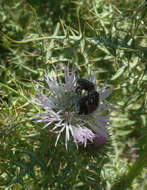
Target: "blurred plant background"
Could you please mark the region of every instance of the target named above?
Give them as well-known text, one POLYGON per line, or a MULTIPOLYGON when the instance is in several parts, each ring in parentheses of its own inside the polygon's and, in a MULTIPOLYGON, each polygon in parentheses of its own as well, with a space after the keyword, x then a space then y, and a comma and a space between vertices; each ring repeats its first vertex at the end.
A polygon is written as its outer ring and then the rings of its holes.
POLYGON ((27 189, 30 190, 55 190, 59 189, 88 190, 108 190, 112 189, 137 190, 143 190, 147 189, 147 77, 147 2, 144 0, 73 0, 6 0, 1 0, 0 3, 0 190, 6 189, 15 190, 27 189), (49 133, 48 129, 41 130, 42 125, 34 123, 30 114, 40 111, 40 108, 30 104, 29 100, 34 93, 34 88, 33 81, 43 83, 45 70, 51 77, 54 70, 62 79, 64 76, 63 67, 68 64, 70 69, 74 63, 77 72, 82 78, 87 74, 90 76, 95 71, 97 80, 100 86, 106 82, 109 86, 113 86, 114 89, 110 99, 115 105, 115 109, 112 114, 112 127, 110 127, 110 141, 103 147, 94 149, 93 147, 81 148, 77 150, 74 144, 70 143, 67 151, 64 144, 64 139, 60 141, 56 148, 54 145, 56 136, 49 133))

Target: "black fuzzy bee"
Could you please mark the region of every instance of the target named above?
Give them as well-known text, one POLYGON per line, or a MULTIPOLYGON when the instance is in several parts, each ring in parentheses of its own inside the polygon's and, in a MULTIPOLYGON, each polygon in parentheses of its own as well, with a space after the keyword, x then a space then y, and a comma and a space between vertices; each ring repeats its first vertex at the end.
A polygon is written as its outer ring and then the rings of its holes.
POLYGON ((93 83, 85 79, 79 78, 77 81, 77 85, 76 92, 80 92, 80 94, 82 90, 84 90, 88 92, 96 90, 95 89, 95 87, 93 83))
POLYGON ((77 80, 77 83, 76 92, 80 94, 81 98, 79 100, 77 104, 78 110, 78 114, 82 114, 86 115, 91 113, 96 110, 99 105, 99 94, 95 89, 95 87, 93 83, 85 79, 81 79, 81 78, 77 80), (83 90, 85 91, 84 96, 82 96, 82 92, 83 90))

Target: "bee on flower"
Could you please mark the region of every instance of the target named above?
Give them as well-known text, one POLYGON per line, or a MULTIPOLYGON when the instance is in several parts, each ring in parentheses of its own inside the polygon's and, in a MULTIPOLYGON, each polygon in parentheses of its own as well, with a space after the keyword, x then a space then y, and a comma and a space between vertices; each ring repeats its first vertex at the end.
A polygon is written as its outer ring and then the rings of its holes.
POLYGON ((92 75, 90 79, 81 79, 76 77, 74 68, 73 67, 71 73, 69 72, 69 68, 65 66, 64 75, 64 83, 55 73, 52 79, 47 73, 45 76, 45 81, 48 87, 48 88, 37 83, 36 87, 37 95, 33 97, 31 102, 38 105, 42 107, 44 111, 42 113, 38 113, 36 118, 36 122, 40 122, 45 124, 42 129, 49 127, 50 131, 57 134, 55 145, 56 146, 62 133, 65 133, 65 143, 66 149, 71 136, 77 147, 78 147, 78 144, 83 144, 85 148, 89 141, 98 145, 104 144, 108 139, 108 130, 107 128, 110 124, 110 115, 112 108, 111 103, 105 100, 111 93, 113 89, 107 89, 105 84, 102 88, 98 88, 96 81, 96 74, 92 75), (50 92, 50 96, 46 95, 50 92))

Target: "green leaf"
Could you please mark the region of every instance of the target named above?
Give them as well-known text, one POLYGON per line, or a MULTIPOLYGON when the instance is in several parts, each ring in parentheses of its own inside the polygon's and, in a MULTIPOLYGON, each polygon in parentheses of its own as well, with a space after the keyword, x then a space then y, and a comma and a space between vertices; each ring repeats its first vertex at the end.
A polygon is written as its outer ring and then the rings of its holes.
POLYGON ((118 70, 115 74, 111 79, 112 80, 114 80, 121 76, 125 70, 127 66, 128 65, 124 65, 119 69, 118 70))

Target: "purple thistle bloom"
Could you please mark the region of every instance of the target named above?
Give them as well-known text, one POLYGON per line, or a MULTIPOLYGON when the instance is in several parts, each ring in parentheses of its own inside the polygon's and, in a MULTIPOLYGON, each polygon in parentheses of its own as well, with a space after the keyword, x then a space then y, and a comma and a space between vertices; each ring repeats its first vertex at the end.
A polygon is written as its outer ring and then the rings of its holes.
POLYGON ((100 129, 96 132, 94 140, 94 144, 97 146, 101 146, 101 145, 105 144, 105 142, 109 139, 108 132, 104 129, 100 128, 102 129, 100 129))
MULTIPOLYGON (((87 144, 87 141, 94 142, 97 144, 103 144, 108 138, 108 133, 106 127, 110 125, 110 113, 113 108, 111 104, 107 101, 103 100, 108 97, 111 93, 113 89, 106 89, 106 85, 99 89, 96 89, 99 94, 100 98, 100 104, 97 110, 87 115, 79 115, 77 112, 77 102, 79 99, 79 95, 75 92, 76 84, 76 79, 74 70, 73 68, 71 74, 69 73, 69 69, 67 66, 65 69, 65 83, 58 79, 54 74, 54 78, 50 78, 46 73, 45 77, 45 81, 49 87, 47 88, 37 83, 36 88, 37 92, 37 96, 32 99, 33 103, 41 106, 44 110, 44 112, 37 114, 37 122, 41 122, 45 123, 43 128, 50 127, 50 131, 56 133, 57 137, 55 145, 56 146, 61 135, 65 130, 65 143, 66 149, 70 138, 70 134, 73 138, 78 148, 78 143, 84 144, 85 148, 87 144), (41 91, 44 90, 45 94, 41 91)), ((96 87, 96 77, 97 76, 93 75, 90 80, 96 87)))
POLYGON ((78 143, 80 143, 84 144, 84 146, 85 148, 87 144, 87 140, 91 141, 92 143, 93 141, 93 140, 95 137, 95 135, 92 131, 85 127, 86 128, 80 128, 79 126, 78 130, 77 128, 74 134, 74 141, 76 144, 78 148, 78 143))

